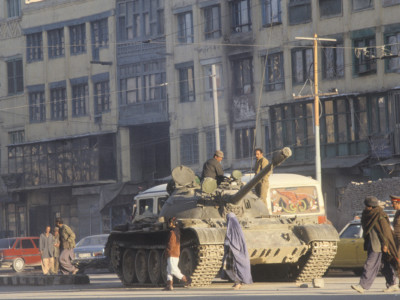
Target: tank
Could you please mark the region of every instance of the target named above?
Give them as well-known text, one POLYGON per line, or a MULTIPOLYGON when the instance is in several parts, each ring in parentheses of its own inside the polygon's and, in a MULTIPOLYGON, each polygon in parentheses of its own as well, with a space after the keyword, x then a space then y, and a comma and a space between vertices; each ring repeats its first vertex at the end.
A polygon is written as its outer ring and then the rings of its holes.
POLYGON ((327 221, 322 194, 318 182, 308 177, 292 174, 271 174, 272 170, 291 156, 291 150, 287 147, 274 153, 271 163, 258 174, 242 176, 239 171, 232 172, 232 176, 217 186, 216 181, 208 178, 200 184, 192 170, 184 166, 177 167, 172 171, 173 182, 156 191, 137 196, 134 222, 113 229, 107 242, 106 253, 110 258, 115 271, 125 286, 146 284, 159 285, 166 281, 166 260, 164 254, 168 236, 166 220, 173 216, 177 217, 181 232, 181 252, 179 264, 181 271, 192 279, 192 286, 208 286, 218 274, 221 267, 224 250, 224 241, 226 233, 226 214, 230 212, 235 213, 243 229, 250 257, 252 268, 253 280, 292 280, 299 284, 310 282, 323 276, 336 254, 339 237, 334 227, 327 221), (269 175, 269 187, 267 199, 263 201, 254 193, 254 187, 265 175, 269 175))

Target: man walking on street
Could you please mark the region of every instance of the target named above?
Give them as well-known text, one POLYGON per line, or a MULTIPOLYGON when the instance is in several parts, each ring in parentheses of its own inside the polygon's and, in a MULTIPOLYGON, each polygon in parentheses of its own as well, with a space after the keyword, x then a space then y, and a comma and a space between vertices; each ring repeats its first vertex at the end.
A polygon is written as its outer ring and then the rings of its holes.
POLYGON ((170 229, 168 241, 165 253, 166 253, 167 257, 167 284, 164 290, 169 290, 169 291, 173 290, 173 276, 183 281, 185 286, 190 284, 190 279, 187 279, 185 275, 182 274, 178 266, 180 253, 180 230, 177 225, 177 221, 175 217, 173 217, 168 220, 168 228, 170 229))
POLYGON ((383 267, 381 271, 385 278, 386 282, 386 288, 383 292, 390 292, 397 291, 396 278, 395 272, 391 264, 396 265, 398 260, 397 253, 397 248, 394 239, 393 233, 391 229, 389 220, 387 215, 379 205, 379 200, 373 196, 367 196, 364 201, 365 207, 364 211, 362 212, 361 223, 363 230, 364 244, 364 248, 367 252, 367 259, 364 265, 362 274, 358 285, 351 285, 351 288, 360 293, 362 293, 370 288, 374 281, 383 262, 383 267))
MULTIPOLYGON (((263 202, 266 203, 267 191, 268 191, 269 183, 269 176, 272 171, 272 168, 271 171, 263 177, 259 183, 255 186, 255 191, 257 196, 262 199, 263 202)), ((262 149, 258 148, 256 148, 254 154, 255 152, 256 160, 255 166, 254 168, 255 174, 257 174, 263 169, 268 166, 269 162, 263 155, 263 153, 262 149)))
POLYGON ((54 258, 54 241, 53 236, 50 232, 51 228, 50 226, 46 226, 45 232, 40 235, 39 244, 39 248, 41 255, 42 259, 41 263, 42 269, 44 275, 49 275, 53 272, 54 258))
POLYGON ((56 226, 59 227, 60 234, 61 250, 60 257, 59 259, 61 272, 66 275, 70 274, 74 275, 79 271, 76 267, 72 265, 72 260, 74 257, 74 253, 73 249, 75 248, 75 234, 70 227, 64 224, 62 218, 56 218, 56 226))

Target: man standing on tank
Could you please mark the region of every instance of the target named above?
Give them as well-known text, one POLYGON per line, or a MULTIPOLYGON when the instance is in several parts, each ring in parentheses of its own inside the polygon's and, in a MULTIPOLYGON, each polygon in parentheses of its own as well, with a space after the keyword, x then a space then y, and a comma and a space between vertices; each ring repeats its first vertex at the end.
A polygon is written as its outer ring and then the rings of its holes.
MULTIPOLYGON (((272 168, 271 171, 267 173, 255 187, 255 191, 257 196, 262 199, 262 201, 266 202, 266 198, 269 185, 269 176, 272 171, 272 168)), ((263 155, 263 152, 261 148, 256 148, 254 152, 255 153, 256 161, 254 169, 255 173, 256 174, 257 174, 263 169, 268 166, 269 162, 263 155)))
POLYGON ((202 179, 209 177, 214 179, 217 180, 218 184, 223 180, 224 176, 224 172, 221 163, 224 157, 224 153, 220 150, 216 150, 213 158, 210 159, 205 162, 203 166, 202 177, 202 179))
POLYGON ((381 272, 384 276, 386 281, 386 288, 383 292, 390 292, 397 291, 396 278, 394 269, 392 265, 396 265, 398 260, 397 249, 395 242, 394 237, 387 214, 383 210, 379 204, 379 200, 373 196, 367 196, 364 201, 365 207, 362 213, 361 222, 363 230, 364 244, 364 248, 367 252, 367 259, 364 265, 359 284, 350 287, 360 293, 364 293, 364 291, 369 289, 373 283, 383 263, 383 265, 381 272))

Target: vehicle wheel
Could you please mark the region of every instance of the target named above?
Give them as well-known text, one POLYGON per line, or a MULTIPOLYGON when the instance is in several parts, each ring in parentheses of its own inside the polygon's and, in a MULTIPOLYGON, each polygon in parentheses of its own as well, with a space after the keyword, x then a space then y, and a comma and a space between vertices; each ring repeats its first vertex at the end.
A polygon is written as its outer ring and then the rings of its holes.
POLYGON ((181 252, 179 260, 179 267, 182 273, 186 276, 191 276, 194 270, 195 266, 195 258, 193 250, 190 248, 184 248, 181 252))
POLYGON ((161 275, 162 283, 166 284, 167 282, 167 259, 165 250, 164 250, 161 255, 161 275))
POLYGON ((159 282, 160 284, 161 276, 161 264, 162 266, 161 259, 161 251, 157 250, 154 249, 149 252, 148 259, 148 268, 150 281, 156 286, 159 282))
POLYGON ((137 251, 135 261, 135 270, 137 278, 139 283, 143 284, 147 282, 148 276, 147 259, 147 255, 146 251, 142 249, 137 251))
POLYGON ((135 282, 136 282, 135 271, 135 251, 131 249, 127 249, 124 253, 123 255, 122 266, 122 275, 123 283, 127 285, 129 285, 135 282))
POLYGON ((25 263, 23 259, 21 258, 16 258, 13 262, 12 267, 15 272, 19 272, 18 273, 23 271, 25 266, 25 263))

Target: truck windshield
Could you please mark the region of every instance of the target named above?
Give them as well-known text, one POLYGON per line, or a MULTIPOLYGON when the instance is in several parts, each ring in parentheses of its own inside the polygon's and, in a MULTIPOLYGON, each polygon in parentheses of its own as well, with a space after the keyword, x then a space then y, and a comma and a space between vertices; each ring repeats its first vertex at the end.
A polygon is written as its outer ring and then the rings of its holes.
POLYGON ((317 191, 315 187, 311 186, 307 187, 300 186, 302 187, 278 188, 273 188, 270 190, 271 196, 271 203, 272 213, 276 215, 283 214, 296 214, 311 213, 315 213, 320 211, 318 200, 317 191))

